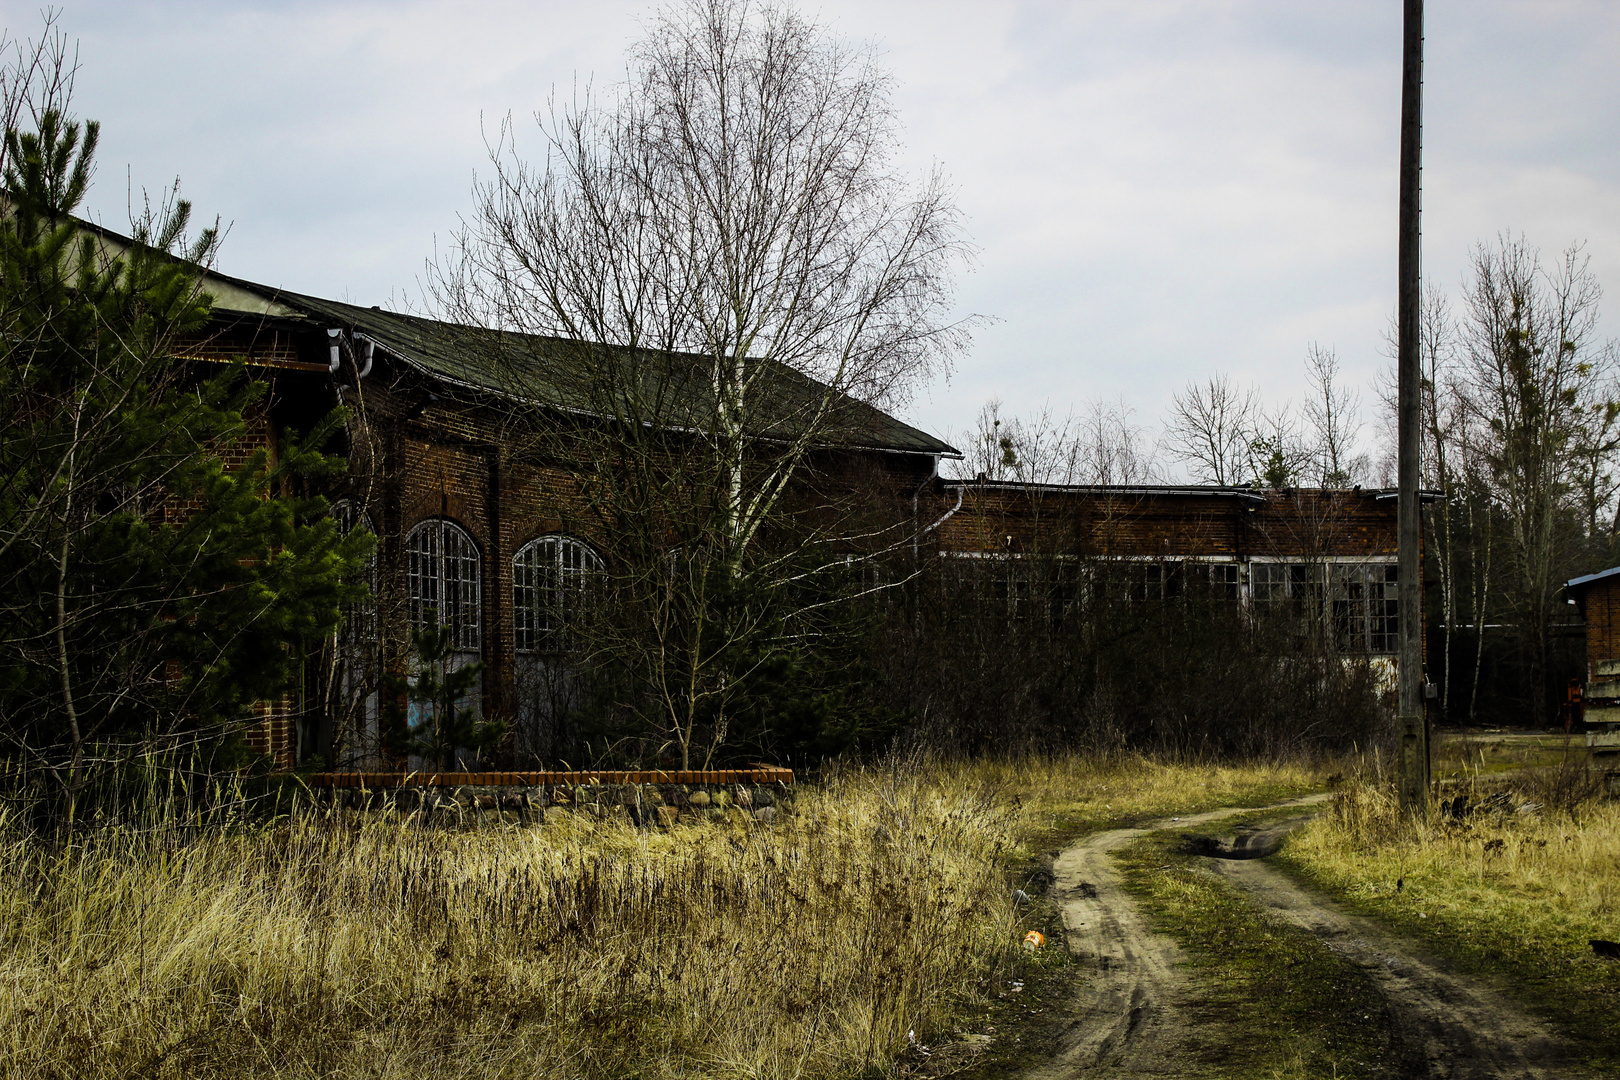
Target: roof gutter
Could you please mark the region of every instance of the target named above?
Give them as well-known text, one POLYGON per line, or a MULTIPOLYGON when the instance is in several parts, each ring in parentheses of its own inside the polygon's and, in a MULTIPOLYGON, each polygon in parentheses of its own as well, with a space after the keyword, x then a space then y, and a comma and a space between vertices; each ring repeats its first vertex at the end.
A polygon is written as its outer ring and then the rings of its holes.
POLYGON ((974 479, 948 479, 941 482, 945 488, 992 490, 1057 494, 1123 495, 1142 496, 1196 496, 1233 498, 1258 503, 1267 501, 1265 494, 1253 488, 1222 486, 1088 485, 1072 485, 974 479))

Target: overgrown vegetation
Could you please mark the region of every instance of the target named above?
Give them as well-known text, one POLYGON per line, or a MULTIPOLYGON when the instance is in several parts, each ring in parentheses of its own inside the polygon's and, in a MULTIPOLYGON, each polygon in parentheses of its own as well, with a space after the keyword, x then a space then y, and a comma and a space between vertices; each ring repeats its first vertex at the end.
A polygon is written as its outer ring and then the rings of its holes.
POLYGON ((63 817, 132 760, 158 753, 217 755, 220 768, 243 764, 235 734, 255 703, 280 697, 295 680, 300 642, 335 630, 344 603, 359 594, 350 580, 370 548, 366 534, 338 537, 320 498, 301 498, 298 480, 327 478, 342 465, 315 451, 341 422, 340 414, 312 426, 307 444, 292 433, 272 450, 260 406, 266 387, 227 365, 186 363, 175 355, 208 321, 211 300, 200 290, 201 268, 215 253, 217 227, 188 236, 190 204, 174 198, 136 214, 128 244, 86 228, 74 217, 90 183, 99 128, 65 112, 74 72, 48 12, 44 38, 0 60, 0 105, 8 121, 0 154, 5 209, 0 218, 0 617, 0 759, 34 796, 52 799, 63 817))
MULTIPOLYGON (((803 612, 798 583, 839 577, 849 554, 905 544, 903 510, 873 531, 862 518, 862 498, 825 476, 848 467, 828 447, 888 445, 890 420, 872 407, 898 404, 951 362, 967 336, 950 311, 953 273, 968 251, 948 186, 937 172, 914 181, 895 165, 902 145, 887 74, 868 47, 855 46, 788 6, 685 0, 655 10, 626 58, 626 80, 602 93, 557 98, 534 132, 546 150, 538 159, 521 156, 508 123, 452 248, 429 269, 432 296, 450 322, 491 329, 461 345, 510 387, 516 458, 560 471, 559 516, 585 535, 613 537, 604 591, 611 595, 578 643, 590 662, 613 676, 613 730, 598 739, 688 768, 711 768, 754 706, 751 683, 802 652, 815 627, 782 627, 803 612)), ((923 476, 884 494, 899 506, 923 476)))
POLYGON ((307 816, 266 825, 162 821, 150 829, 106 828, 65 847, 42 846, 5 822, 0 917, 8 945, 0 969, 0 1057, 13 1075, 37 1077, 158 1076, 850 1076, 891 1061, 912 1030, 931 1031, 987 987, 1014 947, 1012 907, 998 859, 1010 844, 1014 810, 992 785, 892 768, 845 775, 802 797, 773 830, 737 824, 640 832, 626 822, 553 813, 542 826, 430 831, 389 816, 307 816))
POLYGON ((7 947, 0 963, 0 1057, 14 1075, 35 1077, 214 1076, 836 1077, 883 1073, 918 1041, 937 1044, 981 1021, 992 1006, 1019 1002, 1011 983, 1068 970, 1016 949, 1033 913, 1014 904, 1011 888, 1031 885, 1021 870, 1049 844, 1114 819, 1177 812, 1300 787, 1310 776, 1297 768, 1222 769, 1063 757, 998 763, 901 763, 838 774, 809 789, 769 828, 727 820, 702 829, 637 830, 626 821, 552 812, 543 825, 431 830, 391 815, 309 814, 267 823, 187 815, 180 804, 153 804, 148 818, 84 832, 69 844, 46 844, 9 818, 0 829, 0 921, 7 947))
POLYGON ((1064 554, 1064 536, 1092 523, 1054 520, 1046 535, 1052 546, 1011 559, 941 559, 890 609, 868 654, 882 677, 871 692, 907 715, 910 729, 928 744, 968 753, 1004 753, 1011 747, 1077 748, 1095 753, 1150 752, 1212 760, 1253 760, 1338 753, 1382 743, 1389 733, 1378 673, 1364 657, 1342 652, 1327 621, 1308 609, 1247 610, 1202 563, 1127 561, 1064 554))

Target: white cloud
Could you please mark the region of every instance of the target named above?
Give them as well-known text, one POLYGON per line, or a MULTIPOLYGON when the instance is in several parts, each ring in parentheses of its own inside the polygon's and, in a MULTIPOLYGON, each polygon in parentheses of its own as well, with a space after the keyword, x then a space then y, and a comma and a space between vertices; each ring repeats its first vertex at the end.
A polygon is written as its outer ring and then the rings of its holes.
MULTIPOLYGON (((1286 396, 1303 392, 1301 361, 1309 341, 1336 345, 1349 375, 1364 382, 1385 365, 1380 339, 1394 300, 1395 166, 1399 81, 1399 5, 1283 2, 938 2, 827 0, 815 9, 843 35, 878 42, 896 75, 896 100, 914 168, 940 161, 952 177, 983 257, 961 283, 961 309, 996 315, 950 385, 920 396, 913 416, 927 427, 963 429, 990 395, 1017 411, 1122 395, 1145 421, 1158 417, 1172 390, 1217 368, 1286 396)), ((555 84, 566 96, 578 76, 612 83, 650 5, 614 1, 336 3, 83 3, 66 9, 63 25, 84 47, 78 110, 105 122, 95 211, 114 227, 124 220, 124 163, 138 186, 161 187, 178 172, 199 210, 233 222, 223 268, 249 278, 372 304, 411 292, 435 237, 452 230, 484 153, 480 128, 514 112, 520 132, 555 84)), ((1454 287, 1472 243, 1510 227, 1550 251, 1586 238, 1601 281, 1620 283, 1620 153, 1613 125, 1620 99, 1620 6, 1600 2, 1429 2, 1424 247, 1428 276, 1454 287)), ((7 13, 12 33, 32 33, 36 12, 19 4, 7 13)))

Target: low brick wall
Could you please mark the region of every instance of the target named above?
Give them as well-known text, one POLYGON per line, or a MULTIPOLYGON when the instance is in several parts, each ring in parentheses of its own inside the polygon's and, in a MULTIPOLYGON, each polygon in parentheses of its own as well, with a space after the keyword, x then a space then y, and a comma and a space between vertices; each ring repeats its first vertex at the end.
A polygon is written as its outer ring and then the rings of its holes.
POLYGON ((601 818, 620 819, 642 827, 700 824, 726 820, 770 824, 791 805, 793 775, 790 769, 762 768, 743 770, 620 771, 437 773, 317 773, 307 780, 317 800, 334 806, 357 809, 386 807, 421 814, 424 821, 475 821, 512 814, 523 823, 540 822, 548 811, 579 813, 601 818))

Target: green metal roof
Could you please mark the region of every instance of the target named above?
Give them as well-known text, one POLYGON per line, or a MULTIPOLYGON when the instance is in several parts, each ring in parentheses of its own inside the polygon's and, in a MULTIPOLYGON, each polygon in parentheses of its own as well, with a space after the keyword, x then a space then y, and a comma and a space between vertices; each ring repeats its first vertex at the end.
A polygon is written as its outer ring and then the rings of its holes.
MULTIPOLYGON (((644 418, 655 424, 702 430, 715 414, 714 396, 703 357, 678 353, 617 348, 558 338, 489 330, 333 301, 267 286, 202 268, 203 289, 212 296, 216 313, 307 325, 310 331, 343 327, 370 337, 407 364, 432 377, 476 391, 581 414, 628 418, 622 409, 602 407, 600 389, 586 377, 608 361, 636 382, 634 397, 640 402, 656 401, 655 414, 644 418)), ((959 450, 873 406, 842 394, 834 398, 834 415, 819 445, 958 457, 959 450)), ((827 386, 786 365, 760 360, 771 367, 756 384, 753 407, 768 419, 749 433, 754 437, 787 440, 801 428, 797 419, 826 393, 827 386)), ((82 219, 79 224, 112 254, 123 254, 131 239, 82 219)))
MULTIPOLYGON (((215 310, 262 316, 272 304, 278 313, 296 312, 318 328, 340 327, 366 335, 411 366, 428 375, 463 388, 583 414, 604 415, 599 386, 588 384, 585 376, 606 361, 636 383, 634 396, 638 404, 655 403, 648 420, 674 427, 705 428, 704 418, 714 416, 713 394, 703 358, 684 354, 614 348, 558 338, 482 329, 274 289, 210 273, 204 287, 215 295, 215 310)), ((868 404, 844 396, 835 399, 834 417, 823 445, 957 457, 959 452, 944 442, 868 404)), ((827 392, 825 385, 785 365, 771 363, 772 370, 755 385, 767 391, 759 403, 769 419, 755 435, 765 438, 791 439, 800 416, 827 392)))

